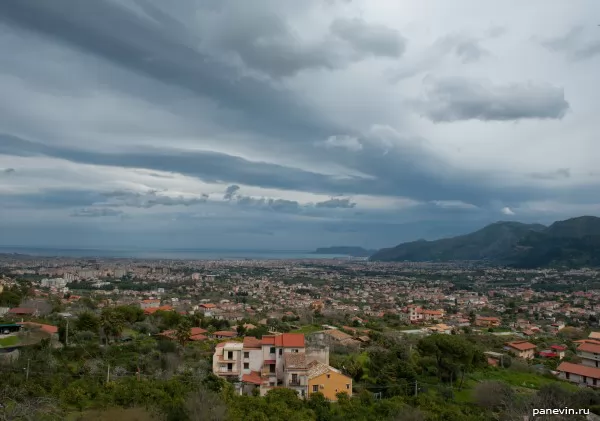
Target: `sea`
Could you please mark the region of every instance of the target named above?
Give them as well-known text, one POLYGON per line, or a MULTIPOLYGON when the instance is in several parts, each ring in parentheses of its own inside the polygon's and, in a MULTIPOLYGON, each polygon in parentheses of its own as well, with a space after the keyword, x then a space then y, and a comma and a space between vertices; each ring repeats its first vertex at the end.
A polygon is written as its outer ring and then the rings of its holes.
POLYGON ((305 260, 328 259, 352 259, 347 255, 324 254, 317 254, 308 250, 227 250, 205 249, 101 249, 79 248, 51 248, 8 246, 0 246, 0 254, 15 254, 44 257, 100 258, 144 259, 187 260, 305 260))

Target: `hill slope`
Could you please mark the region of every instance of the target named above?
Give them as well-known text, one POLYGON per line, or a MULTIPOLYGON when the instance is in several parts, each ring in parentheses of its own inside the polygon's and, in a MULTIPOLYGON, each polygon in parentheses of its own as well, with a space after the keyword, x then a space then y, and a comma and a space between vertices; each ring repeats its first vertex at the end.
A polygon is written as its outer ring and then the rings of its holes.
POLYGON ((524 224, 516 222, 497 222, 473 233, 461 236, 433 241, 418 241, 401 244, 393 248, 383 249, 371 256, 370 260, 379 261, 439 261, 482 260, 524 268, 550 266, 566 266, 570 267, 589 266, 600 266, 600 217, 584 216, 554 223, 548 227, 538 224, 524 224))

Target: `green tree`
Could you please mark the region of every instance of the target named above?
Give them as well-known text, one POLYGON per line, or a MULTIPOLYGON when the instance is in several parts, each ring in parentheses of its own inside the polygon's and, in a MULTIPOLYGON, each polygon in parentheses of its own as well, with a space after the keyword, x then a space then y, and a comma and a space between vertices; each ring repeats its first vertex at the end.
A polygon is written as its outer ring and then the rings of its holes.
POLYGON ((93 313, 87 311, 79 315, 74 324, 75 325, 75 329, 79 331, 83 331, 98 332, 101 324, 101 319, 93 313))
POLYGON ((179 323, 175 332, 175 336, 177 340, 182 347, 189 341, 191 334, 191 323, 189 319, 185 318, 179 323))

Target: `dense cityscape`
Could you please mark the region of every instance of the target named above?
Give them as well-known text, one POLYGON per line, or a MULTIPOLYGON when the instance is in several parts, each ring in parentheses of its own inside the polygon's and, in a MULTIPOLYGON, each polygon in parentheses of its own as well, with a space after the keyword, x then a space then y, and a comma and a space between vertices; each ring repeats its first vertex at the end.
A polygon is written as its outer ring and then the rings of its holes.
MULTIPOLYGON (((399 405, 416 404, 419 417, 434 415, 419 401, 437 396, 457 405, 453 417, 483 419, 493 413, 527 414, 529 404, 516 408, 503 401, 505 394, 529 396, 535 390, 541 400, 549 390, 580 395, 589 386, 587 408, 599 399, 593 390, 600 378, 600 327, 596 316, 600 307, 600 272, 592 269, 564 270, 551 269, 523 270, 487 266, 476 262, 434 263, 383 263, 354 258, 301 260, 175 260, 51 258, 6 254, 0 257, 0 301, 2 366, 15 380, 27 381, 65 369, 80 380, 62 380, 69 393, 57 393, 60 404, 94 409, 93 395, 72 397, 74 383, 85 381, 105 385, 129 380, 196 382, 198 387, 209 381, 213 389, 195 393, 229 393, 233 396, 270 396, 269 391, 287 389, 310 404, 320 397, 339 406, 343 395, 377 403, 392 400, 399 405), (489 389, 500 388, 497 402, 486 402, 489 389), (47 346, 57 357, 39 356, 47 346)), ((224 403, 214 411, 235 414, 246 401, 224 403)), ((43 411, 46 404, 38 402, 36 410, 43 411)), ((200 398, 195 395, 186 408, 200 398)))

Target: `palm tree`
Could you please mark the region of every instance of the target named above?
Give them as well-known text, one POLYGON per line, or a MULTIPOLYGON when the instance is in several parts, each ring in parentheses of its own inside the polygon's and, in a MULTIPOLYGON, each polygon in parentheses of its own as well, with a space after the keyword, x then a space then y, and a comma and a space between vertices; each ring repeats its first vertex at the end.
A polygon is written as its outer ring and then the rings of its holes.
POLYGON ((178 326, 175 333, 175 337, 183 348, 188 341, 191 335, 191 322, 186 317, 178 326))
POLYGON ((121 315, 113 309, 107 308, 102 311, 101 318, 101 328, 105 335, 107 339, 113 338, 120 336, 123 331, 125 327, 125 321, 121 315))

